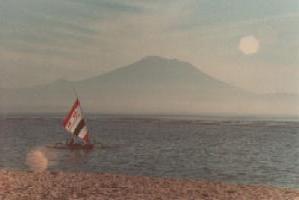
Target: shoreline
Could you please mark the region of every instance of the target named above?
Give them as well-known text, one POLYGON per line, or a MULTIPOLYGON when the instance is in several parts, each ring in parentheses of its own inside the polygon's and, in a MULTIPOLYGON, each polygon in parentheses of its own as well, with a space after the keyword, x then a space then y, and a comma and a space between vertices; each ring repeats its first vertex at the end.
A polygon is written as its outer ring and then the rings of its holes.
POLYGON ((0 170, 0 199, 212 199, 222 199, 226 200, 241 199, 261 199, 283 200, 287 199, 294 200, 299 199, 299 189, 290 189, 271 186, 254 185, 232 184, 219 182, 191 180, 181 180, 170 178, 164 178, 140 176, 132 176, 116 174, 85 172, 64 172, 60 171, 56 172, 47 171, 41 172, 19 171, 7 170, 0 170))

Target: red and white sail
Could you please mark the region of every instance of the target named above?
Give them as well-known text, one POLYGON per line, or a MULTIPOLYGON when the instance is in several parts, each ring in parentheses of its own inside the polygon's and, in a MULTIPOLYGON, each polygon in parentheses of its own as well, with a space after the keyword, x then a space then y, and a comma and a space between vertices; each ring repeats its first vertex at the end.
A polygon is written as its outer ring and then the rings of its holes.
POLYGON ((72 107, 70 111, 66 117, 64 118, 63 125, 66 130, 72 134, 82 139, 85 143, 89 143, 89 136, 88 131, 83 115, 82 110, 80 106, 80 102, 78 98, 77 98, 72 107))

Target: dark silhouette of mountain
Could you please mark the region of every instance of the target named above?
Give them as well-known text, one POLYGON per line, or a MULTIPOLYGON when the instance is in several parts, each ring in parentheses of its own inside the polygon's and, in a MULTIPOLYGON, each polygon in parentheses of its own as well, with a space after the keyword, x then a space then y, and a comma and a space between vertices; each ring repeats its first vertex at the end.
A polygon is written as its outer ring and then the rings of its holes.
POLYGON ((167 59, 155 56, 148 56, 132 64, 95 77, 84 80, 74 82, 63 80, 58 80, 53 83, 29 88, 9 90, 5 89, 1 89, 2 96, 1 100, 3 106, 2 110, 15 111, 56 111, 66 112, 75 97, 73 88, 75 88, 86 110, 95 112, 116 113, 183 113, 236 112, 241 111, 246 106, 247 102, 256 102, 263 101, 269 97, 260 98, 255 94, 233 86, 218 80, 204 73, 197 68, 188 63, 173 59, 167 59))

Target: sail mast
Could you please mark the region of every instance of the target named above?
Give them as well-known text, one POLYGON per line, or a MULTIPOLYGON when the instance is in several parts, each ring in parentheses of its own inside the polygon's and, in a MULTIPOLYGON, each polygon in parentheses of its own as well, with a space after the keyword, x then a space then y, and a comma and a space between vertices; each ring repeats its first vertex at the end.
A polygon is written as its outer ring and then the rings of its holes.
MULTIPOLYGON (((79 100, 79 97, 77 92, 74 86, 72 86, 76 99, 79 100)), ((88 120, 84 118, 84 111, 82 107, 83 106, 80 106, 82 114, 83 117, 86 122, 88 120)))
POLYGON ((74 86, 72 84, 72 88, 76 99, 79 99, 78 96, 77 92, 74 86))

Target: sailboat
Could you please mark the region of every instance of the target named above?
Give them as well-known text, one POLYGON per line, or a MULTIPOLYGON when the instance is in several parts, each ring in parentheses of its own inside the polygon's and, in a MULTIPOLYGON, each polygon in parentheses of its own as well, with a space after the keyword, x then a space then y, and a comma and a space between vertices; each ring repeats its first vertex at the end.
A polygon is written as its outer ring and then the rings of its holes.
POLYGON ((64 119, 63 122, 63 127, 64 127, 66 131, 70 133, 72 137, 70 141, 66 144, 70 149, 92 149, 94 145, 90 143, 89 131, 88 130, 83 114, 79 99, 77 97, 71 109, 64 119), (79 138, 84 143, 75 143, 75 138, 79 138))
POLYGON ((63 121, 63 126, 65 130, 71 134, 70 136, 71 136, 70 140, 64 144, 60 143, 58 143, 53 146, 48 146, 51 147, 61 149, 69 149, 73 150, 78 149, 83 149, 90 150, 94 148, 94 144, 90 143, 90 138, 89 133, 83 114, 79 99, 77 97, 69 112, 65 117, 63 121), (75 141, 79 141, 80 142, 75 142, 75 141))

